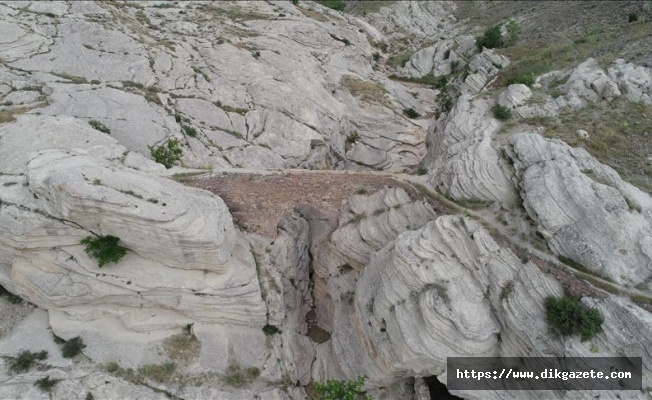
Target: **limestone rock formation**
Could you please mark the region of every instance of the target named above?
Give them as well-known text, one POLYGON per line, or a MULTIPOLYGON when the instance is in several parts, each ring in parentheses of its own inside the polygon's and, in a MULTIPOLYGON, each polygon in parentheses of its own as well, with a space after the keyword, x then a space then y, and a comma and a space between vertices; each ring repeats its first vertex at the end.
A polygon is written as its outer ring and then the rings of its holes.
POLYGON ((453 199, 471 199, 509 203, 513 202, 514 194, 508 179, 508 171, 500 157, 492 142, 492 136, 499 128, 499 122, 490 116, 491 102, 480 98, 475 98, 468 95, 462 95, 448 117, 434 125, 428 137, 429 154, 426 159, 429 164, 429 183, 453 199))
POLYGON ((652 69, 626 62, 622 59, 615 60, 606 70, 599 65, 596 59, 589 58, 571 71, 568 82, 564 84, 564 88, 567 93, 567 103, 571 106, 578 107, 583 105, 586 101, 593 102, 604 100, 610 101, 616 98, 624 97, 629 101, 652 105, 652 69))
POLYGON ((42 93, 41 114, 68 115, 103 123, 117 140, 130 150, 149 156, 148 146, 160 145, 169 137, 182 138, 187 145, 182 162, 193 167, 312 168, 371 168, 398 171, 416 166, 424 155, 425 128, 406 119, 399 110, 412 107, 425 115, 434 107, 429 95, 417 102, 407 93, 408 89, 372 70, 372 50, 366 35, 384 40, 378 30, 356 18, 343 16, 308 1, 297 6, 287 2, 177 3, 164 7, 144 2, 133 7, 110 3, 28 3, 22 11, 16 3, 8 2, 0 7, 7 18, 2 21, 0 51, 4 63, 0 68, 0 104, 34 104, 34 97, 42 93), (24 17, 25 13, 35 16, 31 21, 24 17), (356 139, 347 144, 355 131, 356 139))
MULTIPOLYGON (((593 347, 574 338, 563 339, 547 328, 543 303, 546 296, 560 296, 563 292, 562 286, 550 275, 544 273, 532 262, 523 263, 510 250, 500 247, 480 225, 468 219, 455 216, 443 216, 414 231, 404 232, 374 255, 358 279, 349 317, 338 316, 333 337, 333 352, 338 356, 339 366, 346 376, 367 375, 371 385, 384 386, 386 392, 391 390, 388 383, 414 376, 438 375, 441 382, 446 380, 446 356, 513 356, 526 353, 531 356, 589 356, 596 345, 603 356, 632 356, 649 353, 652 343, 645 332, 632 326, 652 327, 652 318, 649 313, 620 298, 612 296, 602 300, 584 299, 590 306, 598 308, 605 317, 604 332, 593 341, 593 347), (620 334, 623 325, 628 333, 620 334)), ((541 398, 542 392, 514 393, 460 391, 454 393, 471 399, 494 398, 541 398)), ((644 364, 645 382, 649 381, 650 364, 644 364)), ((562 394, 546 393, 547 398, 567 398, 562 394)))
POLYGON ((579 263, 590 270, 620 284, 635 286, 641 284, 648 285, 652 270, 652 198, 638 189, 622 180, 614 170, 600 163, 582 148, 572 148, 559 140, 548 140, 533 134, 521 134, 513 137, 510 144, 511 156, 520 181, 520 189, 523 204, 531 218, 537 223, 539 232, 546 237, 552 250, 579 263))
POLYGON ((509 109, 513 117, 524 118, 530 118, 544 116, 555 116, 558 112, 558 107, 554 100, 549 96, 545 96, 544 104, 533 104, 532 100, 532 92, 529 87, 523 84, 511 84, 498 97, 498 104, 509 109))

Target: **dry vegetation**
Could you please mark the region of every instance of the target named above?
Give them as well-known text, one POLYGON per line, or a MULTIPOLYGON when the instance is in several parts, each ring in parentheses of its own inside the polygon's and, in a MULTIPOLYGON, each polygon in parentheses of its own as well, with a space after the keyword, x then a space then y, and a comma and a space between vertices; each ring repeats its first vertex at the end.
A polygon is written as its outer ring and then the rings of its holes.
POLYGON ((364 102, 372 104, 376 104, 390 108, 391 108, 391 104, 386 95, 387 91, 383 86, 377 83, 363 80, 352 75, 344 75, 340 81, 340 85, 345 88, 355 97, 364 102))
POLYGON ((649 157, 652 153, 652 107, 623 100, 618 100, 611 103, 590 103, 582 109, 567 109, 562 111, 558 118, 534 118, 525 121, 531 124, 545 127, 544 136, 563 140, 572 146, 579 146, 584 147, 601 162, 614 168, 624 179, 646 191, 652 194, 652 161, 649 157), (589 134, 589 139, 584 141, 579 138, 575 132, 579 129, 586 130, 589 134))

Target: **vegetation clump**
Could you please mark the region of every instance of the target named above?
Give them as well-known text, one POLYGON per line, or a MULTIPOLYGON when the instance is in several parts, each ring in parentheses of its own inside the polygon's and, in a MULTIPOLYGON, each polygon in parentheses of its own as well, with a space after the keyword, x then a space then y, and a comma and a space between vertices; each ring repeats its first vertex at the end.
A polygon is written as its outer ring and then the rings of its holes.
POLYGON ((98 265, 101 269, 106 264, 110 262, 117 263, 123 258, 127 251, 127 248, 118 245, 120 238, 110 235, 105 236, 89 236, 81 240, 79 243, 85 245, 85 252, 88 253, 98 261, 98 265))
POLYGON ((520 36, 521 32, 521 28, 520 26, 515 20, 511 19, 506 25, 506 29, 509 36, 509 40, 511 45, 515 44, 518 40, 520 36))
POLYGON ((250 383, 259 376, 260 370, 256 367, 252 367, 244 368, 240 366, 237 362, 231 362, 227 368, 224 378, 225 383, 235 388, 240 388, 250 383))
POLYGON ((510 118, 511 118, 511 112, 509 108, 503 106, 497 105, 492 108, 492 110, 494 117, 500 120, 506 120, 510 118))
POLYGON ((62 355, 66 358, 72 358, 76 356, 81 353, 83 349, 87 347, 83 342, 83 340, 78 336, 67 341, 63 344, 62 349, 62 355))
POLYGON ((95 120, 90 120, 89 123, 90 126, 95 129, 101 132, 105 133, 110 134, 110 129, 106 126, 100 122, 95 120))
POLYGON ((46 377, 35 381, 34 385, 42 391, 45 392, 50 392, 53 387, 61 380, 57 379, 52 379, 51 380, 49 376, 46 377))
POLYGON ((339 11, 344 11, 345 7, 345 3, 344 0, 317 0, 317 4, 318 3, 326 7, 339 11))
POLYGON ((170 138, 166 144, 156 147, 149 147, 151 155, 156 162, 161 164, 168 168, 172 168, 172 166, 181 159, 182 150, 179 146, 178 140, 174 138, 170 138))
POLYGON ((502 37, 501 26, 502 25, 498 24, 485 30, 484 34, 476 39, 476 44, 477 48, 481 51, 483 47, 488 49, 506 47, 502 37))
POLYGON ((516 84, 520 83, 529 86, 534 85, 535 81, 534 73, 530 72, 531 73, 527 73, 519 75, 514 76, 507 79, 507 85, 516 84))
POLYGON ((408 108, 403 110, 404 113, 407 117, 412 119, 420 117, 420 114, 413 108, 408 108))
POLYGON ((545 305, 548 325, 564 336, 578 335, 582 341, 586 341, 594 337, 603 330, 601 326, 603 320, 598 310, 589 308, 585 306, 577 299, 566 296, 557 298, 551 296, 546 298, 545 305))
POLYGON ((360 377, 356 380, 348 381, 334 380, 330 380, 325 383, 315 383, 314 388, 317 393, 317 397, 313 398, 316 400, 372 400, 371 396, 365 394, 363 388, 366 377, 360 377))
POLYGON ((182 125, 183 129, 187 136, 195 137, 197 136, 197 132, 195 128, 191 126, 187 125, 182 125))
POLYGON ((276 326, 267 324, 262 329, 265 334, 265 335, 270 336, 276 334, 281 333, 281 332, 276 326))
POLYGON ((9 371, 16 373, 28 372, 34 365, 37 361, 41 361, 47 359, 48 355, 47 351, 43 351, 36 353, 34 353, 28 350, 23 350, 18 356, 10 358, 9 367, 9 371))

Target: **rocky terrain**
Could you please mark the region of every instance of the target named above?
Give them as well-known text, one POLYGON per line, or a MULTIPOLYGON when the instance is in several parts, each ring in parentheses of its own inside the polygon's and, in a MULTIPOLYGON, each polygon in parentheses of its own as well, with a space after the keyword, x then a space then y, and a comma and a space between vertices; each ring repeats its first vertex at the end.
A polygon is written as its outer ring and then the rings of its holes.
POLYGON ((373 399, 529 399, 650 398, 652 387, 652 99, 652 6, 647 2, 471 2, 357 2, 324 2, 279 0, 230 2, 104 1, 0 1, 0 399, 319 399, 319 382, 365 378, 364 389, 373 399), (642 391, 496 391, 446 390, 447 356, 557 357, 643 357, 642 391), (550 325, 546 298, 569 295, 601 315, 601 331, 587 340, 561 334, 550 325), (120 241, 107 265, 79 241, 113 237, 120 241), (485 29, 500 23, 502 46, 477 46, 485 29), (77 342, 79 354, 65 354, 77 342))

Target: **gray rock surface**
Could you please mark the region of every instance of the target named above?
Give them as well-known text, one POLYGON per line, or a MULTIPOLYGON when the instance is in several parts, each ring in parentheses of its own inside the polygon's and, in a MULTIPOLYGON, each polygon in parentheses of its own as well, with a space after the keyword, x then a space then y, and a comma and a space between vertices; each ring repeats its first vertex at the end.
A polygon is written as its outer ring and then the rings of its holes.
POLYGON ((514 195, 511 184, 508 179, 509 172, 495 147, 492 138, 499 128, 499 122, 491 116, 491 102, 481 98, 462 95, 449 115, 434 125, 428 136, 429 153, 425 160, 429 164, 428 179, 430 184, 446 195, 456 200, 471 199, 509 203, 514 202, 514 195))
POLYGON ((510 155, 520 180, 520 191, 524 206, 553 251, 571 259, 593 272, 620 284, 631 286, 644 285, 649 289, 649 278, 652 274, 652 198, 638 189, 622 180, 614 170, 600 163, 582 148, 572 148, 558 140, 549 140, 533 134, 521 134, 513 137, 510 142, 510 155))

